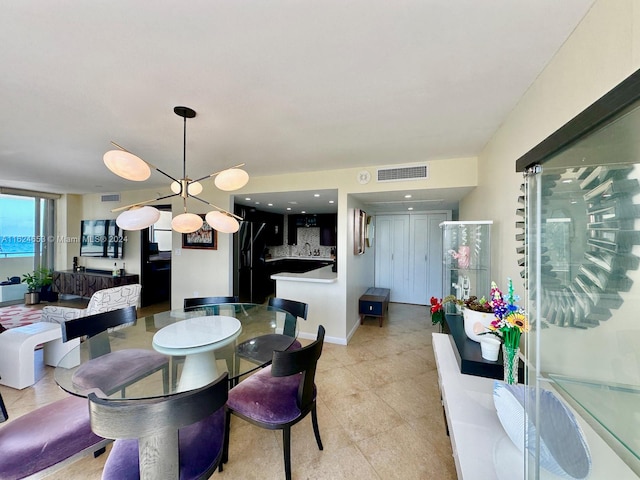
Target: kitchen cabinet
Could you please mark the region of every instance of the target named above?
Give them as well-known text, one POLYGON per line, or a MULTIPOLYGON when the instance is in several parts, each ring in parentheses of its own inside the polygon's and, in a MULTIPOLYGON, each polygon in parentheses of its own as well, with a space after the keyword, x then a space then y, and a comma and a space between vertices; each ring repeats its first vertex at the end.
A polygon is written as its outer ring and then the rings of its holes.
POLYGON ((265 242, 267 246, 279 246, 284 244, 284 217, 282 214, 268 213, 265 212, 262 217, 262 221, 264 222, 266 231, 265 242))
POLYGON ((320 229, 320 246, 336 246, 337 240, 337 214, 323 214, 318 216, 318 222, 320 229))

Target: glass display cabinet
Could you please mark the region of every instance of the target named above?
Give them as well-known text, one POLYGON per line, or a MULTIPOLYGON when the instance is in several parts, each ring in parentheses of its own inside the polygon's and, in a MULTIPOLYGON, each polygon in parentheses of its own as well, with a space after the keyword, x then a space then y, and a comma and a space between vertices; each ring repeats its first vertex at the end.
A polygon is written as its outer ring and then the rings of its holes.
POLYGON ((528 366, 526 383, 535 394, 526 397, 525 407, 529 422, 525 424, 529 461, 525 462, 526 478, 548 478, 550 450, 576 448, 581 454, 566 455, 561 469, 567 478, 638 478, 640 474, 640 286, 640 100, 640 70, 517 161, 517 169, 525 173, 524 272, 527 288, 527 310, 532 329, 526 337, 525 352, 528 366), (568 421, 552 434, 545 429, 544 418, 557 418, 559 410, 551 411, 542 400, 551 391, 573 415, 576 422, 568 421))
MULTIPOLYGON (((490 268, 491 254, 490 236, 492 221, 445 221, 440 224, 443 237, 443 298, 449 295, 455 295, 457 299, 465 300, 471 296, 486 297, 490 296, 491 276, 490 268)), ((446 303, 447 313, 453 313, 455 309, 455 304, 446 303)))

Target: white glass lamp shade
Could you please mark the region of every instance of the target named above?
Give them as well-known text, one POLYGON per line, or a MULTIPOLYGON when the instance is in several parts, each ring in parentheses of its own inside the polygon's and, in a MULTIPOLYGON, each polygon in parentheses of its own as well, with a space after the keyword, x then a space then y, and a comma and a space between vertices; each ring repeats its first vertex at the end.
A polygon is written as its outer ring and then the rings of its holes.
MULTIPOLYGON (((202 184, 196 181, 195 182, 189 183, 187 188, 188 194, 194 196, 199 194, 202 192, 203 188, 202 184)), ((177 194, 181 194, 181 184, 176 181, 171 183, 170 187, 173 193, 177 194)))
POLYGON ((239 229, 239 223, 235 218, 218 211, 212 211, 207 213, 205 218, 208 224, 214 229, 223 233, 236 233, 239 229))
POLYGON ((221 172, 215 177, 214 182, 217 188, 224 191, 231 191, 239 189, 246 185, 248 183, 249 177, 248 173, 243 170, 235 168, 231 168, 221 172))
POLYGON ((202 218, 198 215, 191 213, 184 213, 174 217, 171 223, 172 229, 178 232, 183 233, 190 233, 194 232, 198 230, 202 227, 203 223, 202 218))
POLYGON ((143 206, 141 207, 135 207, 129 210, 123 212, 116 218, 116 223, 121 229, 131 231, 140 230, 148 227, 157 222, 160 217, 160 213, 156 208, 148 206, 143 206))
POLYGON ((108 169, 117 175, 123 178, 134 181, 142 181, 146 180, 150 177, 151 171, 148 164, 138 157, 128 152, 120 150, 112 150, 104 153, 103 160, 108 169))
POLYGON ((202 192, 203 188, 202 184, 198 182, 190 182, 188 186, 187 190, 189 194, 194 196, 199 194, 202 192))

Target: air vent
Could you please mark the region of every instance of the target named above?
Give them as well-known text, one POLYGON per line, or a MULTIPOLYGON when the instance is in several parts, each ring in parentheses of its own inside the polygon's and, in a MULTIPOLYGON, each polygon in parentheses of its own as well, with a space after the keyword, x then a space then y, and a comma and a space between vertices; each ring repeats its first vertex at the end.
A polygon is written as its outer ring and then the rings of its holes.
POLYGON ((427 165, 419 165, 421 166, 399 167, 384 169, 377 169, 377 181, 380 182, 399 181, 410 180, 419 180, 428 178, 428 172, 427 165))
POLYGON ((120 200, 120 194, 107 194, 101 196, 101 201, 104 202, 119 202, 120 200))

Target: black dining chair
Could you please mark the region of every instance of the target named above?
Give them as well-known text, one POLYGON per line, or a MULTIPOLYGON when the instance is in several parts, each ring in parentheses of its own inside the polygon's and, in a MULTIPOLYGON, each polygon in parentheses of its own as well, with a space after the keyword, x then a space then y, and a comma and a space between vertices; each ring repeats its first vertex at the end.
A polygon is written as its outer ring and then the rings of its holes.
POLYGON ((311 413, 314 434, 319 449, 323 450, 317 420, 315 375, 318 360, 322 352, 325 330, 321 324, 318 329, 317 339, 312 343, 297 350, 289 351, 274 351, 271 365, 255 373, 230 390, 227 402, 227 415, 225 445, 223 462, 227 462, 229 449, 230 415, 235 415, 253 424, 266 429, 283 431, 284 464, 286 480, 291 480, 291 427, 311 413))
POLYGON ((89 408, 92 428, 98 435, 116 440, 103 467, 102 480, 137 479, 141 477, 140 466, 151 466, 145 478, 177 478, 181 480, 206 479, 218 468, 222 471, 222 459, 227 431, 225 409, 228 393, 228 378, 226 373, 202 388, 156 398, 131 400, 100 398, 93 393, 89 394, 89 408), (157 450, 159 445, 174 445, 178 450, 178 462, 157 450))
POLYGON ((212 314, 216 315, 219 313, 219 309, 215 304, 235 303, 239 303, 239 296, 213 296, 209 297, 197 297, 185 298, 183 302, 183 309, 196 309, 196 307, 201 307, 206 310, 211 309, 212 314))
POLYGON ((73 319, 62 323, 62 335, 63 343, 75 338, 90 338, 89 347, 90 360, 81 365, 73 374, 73 382, 78 388, 87 390, 98 388, 108 396, 120 389, 123 397, 126 387, 158 371, 162 371, 164 392, 168 394, 169 384, 169 357, 151 350, 141 349, 130 349, 111 351, 108 330, 136 323, 136 308, 132 306, 124 308, 73 319))
MULTIPOLYGON (((296 318, 302 318, 303 320, 307 320, 308 312, 308 304, 303 302, 281 298, 275 297, 271 297, 268 301, 268 305, 275 308, 286 311, 296 318)), ((297 324, 285 321, 285 324, 283 333, 294 338, 296 334, 296 325, 297 324)), ((293 346, 289 348, 300 348, 301 346, 298 342, 296 347, 293 346)))
MULTIPOLYGON (((12 420, 0 428, 0 478, 5 479, 23 478, 38 474, 38 478, 52 473, 89 454, 97 456, 105 452, 105 446, 112 441, 101 437, 91 431, 87 399, 71 395, 41 407, 12 420)), ((0 393, 0 422, 6 422, 9 418, 3 398, 0 393)))
MULTIPOLYGON (((262 335, 240 343, 237 347, 238 354, 243 358, 258 364, 269 364, 272 356, 272 352, 277 348, 278 340, 283 335, 295 338, 298 317, 307 320, 308 310, 308 304, 302 302, 275 297, 271 297, 268 301, 268 306, 282 310, 290 314, 285 319, 282 334, 270 334, 262 335)), ((295 350, 301 348, 301 344, 298 340, 294 340, 286 350, 295 350)))

